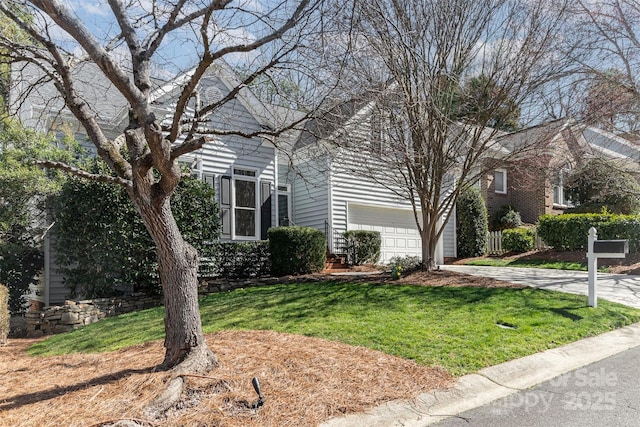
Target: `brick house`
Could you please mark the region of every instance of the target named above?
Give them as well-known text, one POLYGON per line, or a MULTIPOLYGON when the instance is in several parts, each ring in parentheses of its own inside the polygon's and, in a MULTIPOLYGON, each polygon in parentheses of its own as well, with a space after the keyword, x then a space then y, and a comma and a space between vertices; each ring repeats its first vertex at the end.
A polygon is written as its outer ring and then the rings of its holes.
POLYGON ((560 214, 573 205, 566 197, 563 184, 571 171, 584 165, 590 158, 603 157, 615 161, 629 171, 637 173, 640 156, 640 146, 613 134, 590 126, 579 125, 570 119, 561 119, 500 136, 497 140, 504 153, 514 153, 502 156, 508 160, 500 161, 499 155, 486 161, 494 167, 488 167, 488 172, 480 178, 480 188, 491 219, 502 205, 511 205, 519 212, 524 223, 535 224, 539 216, 545 214, 560 214))

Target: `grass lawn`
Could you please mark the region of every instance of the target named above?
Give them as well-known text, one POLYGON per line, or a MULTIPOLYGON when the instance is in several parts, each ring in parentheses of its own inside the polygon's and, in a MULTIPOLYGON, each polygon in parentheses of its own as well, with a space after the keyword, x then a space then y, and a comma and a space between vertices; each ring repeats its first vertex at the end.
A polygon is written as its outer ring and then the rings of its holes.
POLYGON ((479 258, 465 262, 466 265, 507 267, 521 267, 540 268, 553 269, 572 270, 587 271, 587 264, 579 262, 559 261, 555 261, 539 259, 516 259, 494 258, 479 258))
MULTIPOLYGON (((640 310, 601 300, 596 310, 586 306, 586 297, 528 288, 436 287, 401 285, 331 283, 326 282, 258 287, 210 295, 201 300, 201 314, 205 333, 228 329, 263 329, 319 337, 371 348, 413 360, 426 365, 440 365, 456 376, 471 373, 481 368, 540 351, 640 321, 640 310)), ((29 352, 34 355, 50 355, 77 352, 93 352, 108 351, 163 338, 163 309, 158 308, 107 319, 70 333, 57 335, 33 346, 29 352)))

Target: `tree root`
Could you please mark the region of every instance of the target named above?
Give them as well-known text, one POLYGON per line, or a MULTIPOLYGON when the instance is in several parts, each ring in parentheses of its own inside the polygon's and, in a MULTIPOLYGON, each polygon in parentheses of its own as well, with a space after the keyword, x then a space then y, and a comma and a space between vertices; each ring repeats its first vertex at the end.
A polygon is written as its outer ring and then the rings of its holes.
POLYGON ((207 373, 217 366, 217 359, 214 353, 205 345, 194 347, 187 350, 180 351, 179 353, 174 353, 168 350, 166 354, 163 362, 159 367, 160 370, 170 371, 176 375, 200 373, 207 373))
POLYGON ((184 388, 185 381, 180 375, 171 379, 163 392, 143 410, 145 417, 152 419, 158 419, 172 406, 180 399, 184 388))
POLYGON ((164 391, 145 408, 143 412, 145 416, 150 419, 157 419, 161 417, 175 404, 180 400, 185 386, 185 381, 184 377, 200 373, 207 373, 217 366, 217 359, 214 353, 205 345, 192 348, 182 357, 180 362, 176 365, 171 364, 167 359, 171 359, 168 355, 160 368, 168 371, 174 374, 164 391), (165 368, 169 364, 170 369, 165 368))

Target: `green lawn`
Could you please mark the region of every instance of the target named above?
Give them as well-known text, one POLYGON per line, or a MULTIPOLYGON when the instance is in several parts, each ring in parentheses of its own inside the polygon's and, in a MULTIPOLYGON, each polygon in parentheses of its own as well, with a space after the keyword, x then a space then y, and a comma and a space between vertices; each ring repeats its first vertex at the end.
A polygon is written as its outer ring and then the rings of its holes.
POLYGON ((587 271, 587 264, 585 263, 562 261, 536 260, 493 258, 480 258, 465 262, 466 265, 486 266, 509 267, 519 267, 542 268, 551 269, 574 270, 587 271))
MULTIPOLYGON (((205 332, 213 332, 228 329, 265 329, 324 338, 375 349, 414 360, 425 365, 441 365, 454 375, 462 375, 492 365, 640 321, 640 310, 600 300, 597 309, 587 307, 585 297, 529 288, 523 289, 407 286, 401 285, 315 283, 268 286, 209 295, 201 300, 201 312, 205 332), (497 324, 513 325, 516 329, 504 328, 497 324)), ((107 319, 74 332, 55 336, 33 346, 30 351, 37 355, 108 351, 163 337, 163 310, 158 308, 107 319)))

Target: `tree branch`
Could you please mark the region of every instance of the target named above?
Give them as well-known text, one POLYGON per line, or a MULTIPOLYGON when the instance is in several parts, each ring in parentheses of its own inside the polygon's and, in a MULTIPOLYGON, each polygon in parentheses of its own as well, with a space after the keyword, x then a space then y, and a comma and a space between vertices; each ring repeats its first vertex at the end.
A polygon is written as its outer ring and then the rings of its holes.
POLYGON ((116 177, 90 173, 76 167, 64 163, 49 161, 36 161, 35 164, 43 168, 54 169, 61 170, 69 174, 82 178, 105 183, 117 184, 125 188, 130 188, 132 185, 131 181, 116 177))

